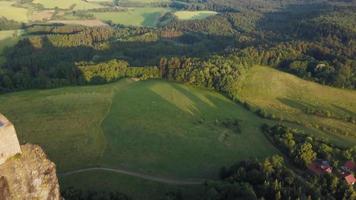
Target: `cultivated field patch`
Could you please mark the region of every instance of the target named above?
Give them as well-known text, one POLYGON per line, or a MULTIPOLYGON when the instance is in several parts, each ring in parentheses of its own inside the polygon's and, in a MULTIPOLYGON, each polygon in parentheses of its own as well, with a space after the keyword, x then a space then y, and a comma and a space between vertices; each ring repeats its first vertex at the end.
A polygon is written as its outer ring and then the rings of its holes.
POLYGON ((122 0, 123 3, 128 3, 126 2, 133 3, 139 3, 143 4, 154 3, 165 2, 169 2, 172 0, 122 0))
POLYGON ((216 15, 218 13, 214 11, 178 11, 174 13, 177 18, 181 20, 195 20, 204 19, 210 16, 216 15))
POLYGON ((108 26, 107 24, 99 20, 95 20, 95 19, 93 20, 53 20, 46 22, 49 23, 62 24, 77 25, 81 25, 90 27, 101 26, 108 26))
POLYGON ((52 17, 54 13, 54 10, 44 10, 42 11, 34 11, 31 16, 31 21, 37 21, 50 20, 52 17))
POLYGON ((13 20, 20 22, 28 22, 28 10, 24 8, 16 7, 12 4, 14 4, 14 2, 6 1, 0 1, 0 16, 8 19, 13 20))
POLYGON ((103 6, 97 3, 93 3, 80 0, 34 0, 33 3, 41 4, 42 5, 46 8, 50 8, 52 9, 56 7, 60 8, 61 9, 66 9, 81 10, 85 10, 98 8, 102 8, 103 6))
POLYGON ((152 27, 157 25, 160 16, 169 11, 165 8, 145 7, 143 8, 129 8, 129 9, 125 11, 113 12, 94 12, 93 15, 97 18, 104 21, 110 21, 117 24, 121 24, 129 26, 147 26, 152 27))

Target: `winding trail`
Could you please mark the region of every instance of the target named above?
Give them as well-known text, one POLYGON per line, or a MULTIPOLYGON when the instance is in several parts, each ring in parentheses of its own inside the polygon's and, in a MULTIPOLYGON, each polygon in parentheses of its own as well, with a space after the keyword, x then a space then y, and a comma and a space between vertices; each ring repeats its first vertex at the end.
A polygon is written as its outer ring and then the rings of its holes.
POLYGON ((93 167, 91 168, 86 168, 72 171, 58 174, 59 176, 63 177, 84 172, 95 171, 106 171, 118 173, 140 178, 148 180, 167 184, 180 185, 199 185, 203 184, 206 180, 202 179, 200 179, 180 180, 167 178, 153 176, 139 173, 120 169, 107 168, 103 167, 93 167))

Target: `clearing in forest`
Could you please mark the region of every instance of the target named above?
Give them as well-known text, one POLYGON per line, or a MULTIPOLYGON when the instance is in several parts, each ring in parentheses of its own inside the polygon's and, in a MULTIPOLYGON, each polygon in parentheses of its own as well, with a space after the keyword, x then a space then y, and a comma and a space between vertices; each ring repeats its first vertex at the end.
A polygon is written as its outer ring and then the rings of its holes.
POLYGON ((165 8, 151 7, 144 7, 142 8, 127 8, 129 9, 124 11, 110 12, 96 12, 92 13, 95 17, 101 20, 106 21, 110 21, 116 24, 120 24, 130 26, 145 26, 152 27, 156 26, 159 20, 160 16, 169 11, 169 10, 165 8))
POLYGON ((195 20, 204 19, 210 16, 216 15, 218 13, 214 11, 178 11, 174 13, 177 18, 181 20, 195 20))

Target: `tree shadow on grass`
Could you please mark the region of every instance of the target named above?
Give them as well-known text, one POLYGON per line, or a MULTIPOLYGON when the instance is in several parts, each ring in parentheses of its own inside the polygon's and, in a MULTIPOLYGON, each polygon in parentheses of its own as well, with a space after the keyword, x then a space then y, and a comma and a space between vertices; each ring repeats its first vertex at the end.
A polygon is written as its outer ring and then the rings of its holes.
POLYGON ((150 13, 145 13, 141 15, 143 16, 144 20, 141 24, 143 26, 152 27, 156 26, 157 22, 158 24, 159 16, 162 14, 159 12, 154 12, 150 13))
MULTIPOLYGON (((168 84, 164 82, 155 82, 150 80, 135 83, 137 84, 124 92, 115 94, 113 101, 112 109, 102 125, 109 144, 102 161, 106 165, 122 167, 144 172, 181 176, 192 173, 192 171, 199 171, 195 176, 212 176, 217 171, 210 169, 198 170, 200 166, 187 167, 192 160, 198 160, 197 163, 214 165, 215 156, 231 153, 232 149, 242 158, 256 157, 261 158, 268 154, 269 144, 263 136, 259 134, 257 116, 253 113, 254 118, 238 110, 233 103, 226 102, 222 97, 202 93, 214 106, 199 98, 199 94, 195 94, 196 90, 191 90, 175 83, 167 83, 175 86, 164 88, 163 92, 180 92, 175 98, 180 97, 189 99, 196 108, 193 115, 178 106, 150 89, 156 83, 168 84), (241 134, 233 134, 231 128, 222 127, 224 120, 238 120, 242 119, 241 123, 243 127, 241 134), (260 145, 257 151, 250 151, 254 147, 248 147, 251 143, 260 145), (216 152, 211 153, 212 145, 216 148, 216 152), (200 123, 195 122, 201 118, 205 119, 200 123), (174 168, 171 162, 177 162, 174 168), (247 124, 247 120, 254 121, 247 124), (225 110, 231 110, 227 114, 225 110)), ((223 162, 231 162, 229 160, 220 156, 223 162)), ((236 158, 230 160, 234 162, 236 158)))
POLYGON ((277 98, 278 101, 285 105, 296 109, 302 111, 306 111, 308 109, 318 109, 318 107, 314 106, 314 105, 303 102, 298 101, 287 98, 277 98))
POLYGON ((343 112, 344 113, 345 113, 350 116, 355 117, 356 117, 356 113, 343 107, 333 104, 332 105, 333 107, 343 112))

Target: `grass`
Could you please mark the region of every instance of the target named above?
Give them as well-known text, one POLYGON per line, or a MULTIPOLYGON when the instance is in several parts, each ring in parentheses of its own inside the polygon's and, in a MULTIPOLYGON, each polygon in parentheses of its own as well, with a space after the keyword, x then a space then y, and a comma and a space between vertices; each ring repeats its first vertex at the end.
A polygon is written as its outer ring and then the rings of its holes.
POLYGON ((6 1, 0 1, 0 17, 6 17, 7 19, 14 20, 20 22, 28 22, 28 10, 24 8, 15 7, 13 6, 14 2, 6 1))
MULTIPOLYGON (((251 158, 263 158, 276 153, 273 147, 264 137, 259 128, 263 121, 252 113, 217 93, 185 86, 180 84, 154 80, 136 82, 126 79, 116 83, 99 86, 71 87, 49 90, 39 90, 19 92, 10 94, 0 95, 0 111, 13 121, 17 129, 22 144, 27 142, 41 145, 56 164, 59 172, 68 171, 97 165, 114 168, 120 168, 151 175, 172 178, 216 178, 220 167, 230 165, 239 160, 251 158), (241 133, 236 133, 230 129, 223 127, 221 122, 227 119, 237 119, 241 121, 241 133)), ((80 185, 86 180, 78 180, 76 185, 80 185)))
POLYGON ((126 2, 133 3, 139 3, 143 4, 154 3, 165 2, 169 2, 172 0, 122 0, 123 3, 128 3, 126 2))
POLYGON ((75 24, 73 25, 79 25, 91 27, 102 26, 107 26, 107 24, 99 20, 95 19, 91 20, 51 20, 46 23, 66 24, 69 25, 75 24))
POLYGON ((151 181, 144 180, 126 175, 123 175, 110 172, 99 172, 88 172, 77 174, 67 177, 59 177, 60 184, 62 190, 69 186, 75 185, 77 189, 80 189, 84 191, 97 191, 99 187, 101 191, 114 192, 118 192, 126 194, 130 197, 135 200, 150 200, 163 199, 164 195, 169 192, 175 191, 180 192, 183 194, 184 199, 195 199, 202 189, 202 186, 179 186, 163 184, 151 181), (80 181, 81 185, 78 185, 78 180, 86 180, 84 181, 80 181))
POLYGON ((92 2, 103 3, 107 3, 105 2, 110 3, 114 2, 112 1, 114 0, 87 0, 87 2, 92 2))
POLYGON ((32 12, 31 19, 31 21, 39 21, 48 20, 52 18, 55 12, 54 10, 45 10, 41 11, 36 11, 32 12))
POLYGON ((204 19, 210 16, 216 15, 218 13, 214 11, 178 11, 174 13, 176 17, 180 20, 195 20, 204 19))
POLYGON ((129 89, 115 95, 109 112, 102 125, 106 138, 109 138, 102 161, 105 165, 130 169, 139 172, 170 177, 187 178, 215 178, 220 167, 231 164, 237 160, 251 158, 261 158, 270 155, 274 152, 270 145, 265 139, 259 129, 261 122, 256 116, 217 93, 188 87, 178 84, 159 81, 147 81, 134 84, 129 89), (218 122, 226 119, 238 119, 242 121, 242 134, 237 134, 228 129, 222 127, 218 122))
POLYGON ((0 31, 0 41, 7 40, 10 38, 16 37, 19 33, 19 31, 17 30, 2 30, 4 31, 0 31))
POLYGON ((28 91, 4 95, 0 96, 0 110, 14 122, 19 133, 22 143, 27 142, 39 144, 47 151, 50 157, 57 163, 59 171, 66 171, 96 164, 107 166, 125 168, 139 172, 165 176, 197 178, 202 177, 215 177, 218 170, 223 164, 230 164, 238 159, 253 158, 262 158, 273 153, 269 144, 258 130, 262 122, 253 114, 240 107, 217 93, 188 87, 182 85, 160 81, 147 81, 134 83, 127 79, 117 83, 103 86, 81 87, 73 87, 50 90, 28 91), (236 134, 227 129, 220 126, 217 121, 232 118, 237 118, 243 121, 242 126, 243 134, 236 134))
POLYGON ((303 125, 304 127, 316 129, 313 133, 323 138, 341 146, 356 145, 356 124, 351 123, 341 119, 346 116, 351 117, 356 117, 356 92, 351 90, 347 90, 323 86, 319 84, 301 79, 293 75, 270 68, 261 66, 254 66, 248 73, 244 79, 240 82, 237 93, 240 100, 245 101, 255 107, 261 108, 279 118, 303 125), (308 109, 331 112, 331 117, 324 117, 320 115, 307 113, 308 109))
POLYGON ((35 3, 40 4, 44 6, 44 8, 53 8, 57 7, 61 9, 69 9, 72 8, 70 7, 74 5, 76 6, 72 9, 75 10, 86 10, 98 8, 102 8, 103 6, 100 5, 100 4, 82 1, 83 0, 34 0, 33 3, 35 3))
POLYGON ((169 10, 165 8, 151 7, 144 7, 142 8, 130 8, 126 11, 114 12, 95 12, 93 13, 95 17, 101 20, 108 21, 112 21, 113 23, 126 25, 129 26, 144 26, 153 27, 157 25, 160 16, 161 16, 169 10))

